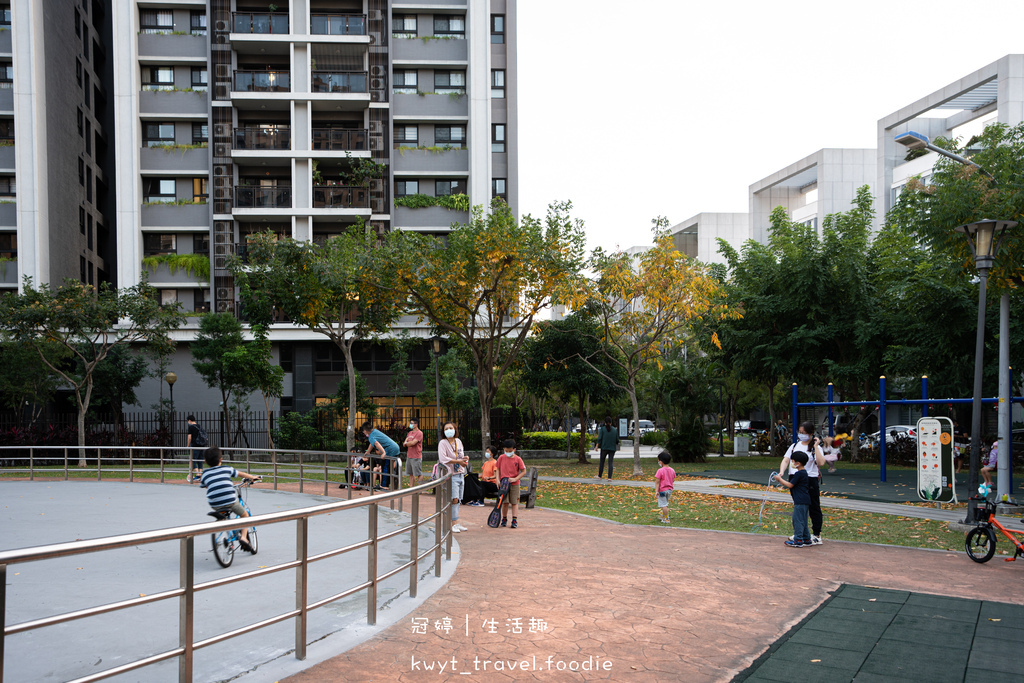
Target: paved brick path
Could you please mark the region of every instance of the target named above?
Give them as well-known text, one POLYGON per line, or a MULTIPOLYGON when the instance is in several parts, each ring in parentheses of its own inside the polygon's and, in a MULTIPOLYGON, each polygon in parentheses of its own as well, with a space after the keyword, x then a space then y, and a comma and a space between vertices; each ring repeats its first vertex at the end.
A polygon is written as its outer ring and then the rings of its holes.
POLYGON ((462 518, 469 531, 457 535, 462 556, 454 578, 413 615, 430 621, 426 635, 413 633, 413 622, 396 624, 349 651, 286 680, 294 683, 349 681, 444 681, 448 680, 521 681, 725 681, 746 668, 772 644, 844 583, 884 588, 1024 604, 1024 565, 995 561, 978 566, 963 554, 839 542, 806 549, 787 549, 777 537, 672 528, 630 526, 546 509, 523 510, 520 529, 488 529, 485 520, 489 508, 463 508, 462 518), (611 670, 559 672, 557 666, 593 661, 611 663, 611 670), (549 628, 542 633, 528 633, 529 619, 544 620, 549 628), (523 633, 507 633, 507 620, 523 619, 523 633), (452 621, 452 632, 436 631, 433 624, 448 616, 452 621), (498 633, 487 633, 482 622, 494 619, 498 633))

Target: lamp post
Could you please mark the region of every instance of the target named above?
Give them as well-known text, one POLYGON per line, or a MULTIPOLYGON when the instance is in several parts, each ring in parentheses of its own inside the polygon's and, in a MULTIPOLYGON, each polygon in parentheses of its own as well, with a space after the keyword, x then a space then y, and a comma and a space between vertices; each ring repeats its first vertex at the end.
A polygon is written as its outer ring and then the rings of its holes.
MULTIPOLYGON (((997 485, 998 500, 1003 500, 1012 493, 1010 486, 1012 464, 1010 460, 1010 413, 1011 409, 1010 394, 1012 389, 1008 370, 1009 366, 1009 293, 1004 291, 1000 300, 999 363, 999 391, 997 432, 999 443, 999 455, 997 485)), ((928 137, 914 131, 909 131, 895 137, 895 141, 911 150, 926 149, 951 159, 963 165, 973 167, 988 178, 992 186, 998 185, 994 176, 976 162, 933 145, 928 137)), ((976 483, 975 478, 971 486, 971 494, 976 483)))
POLYGON ((436 402, 435 406, 437 421, 438 444, 443 439, 443 424, 441 419, 440 404, 439 377, 439 357, 442 337, 435 335, 430 339, 434 356, 435 374, 435 398, 436 402))
MULTIPOLYGON (((957 227, 956 231, 965 233, 973 253, 980 280, 977 324, 972 412, 971 450, 968 485, 968 492, 972 494, 977 489, 980 460, 982 405, 982 388, 986 310, 987 273, 991 269, 1001 237, 1005 230, 1016 225, 1013 221, 985 220, 957 227)), ((970 499, 965 523, 970 523, 974 518, 975 501, 970 499)))
POLYGON ((170 390, 171 414, 171 432, 174 433, 174 415, 175 417, 173 394, 173 387, 177 379, 176 373, 172 372, 165 373, 164 380, 168 383, 170 390))

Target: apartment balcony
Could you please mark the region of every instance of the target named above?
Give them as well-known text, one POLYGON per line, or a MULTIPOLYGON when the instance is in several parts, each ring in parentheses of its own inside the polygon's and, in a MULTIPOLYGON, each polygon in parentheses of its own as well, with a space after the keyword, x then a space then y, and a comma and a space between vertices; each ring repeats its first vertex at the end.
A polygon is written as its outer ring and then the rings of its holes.
POLYGON ((146 228, 207 228, 210 224, 210 208, 208 204, 186 203, 188 204, 152 203, 141 206, 141 227, 146 228))
POLYGON ((140 168, 142 172, 162 172, 181 173, 193 171, 200 173, 208 173, 210 164, 208 146, 179 148, 171 147, 142 147, 140 155, 140 168))
POLYGON ((455 39, 435 38, 431 37, 427 39, 419 38, 397 38, 392 40, 393 61, 397 63, 404 61, 431 62, 448 62, 457 61, 464 62, 468 60, 468 40, 462 39, 455 39))
POLYGON ((193 256, 197 261, 200 255, 173 255, 167 257, 153 257, 157 259, 166 258, 166 261, 155 263, 147 263, 147 258, 142 261, 142 268, 148 272, 150 284, 155 286, 172 285, 193 285, 209 283, 209 275, 208 254, 205 268, 201 271, 194 262, 189 263, 193 256), (180 261, 176 261, 181 257, 186 257, 180 261))
POLYGON ((370 205, 368 188, 351 186, 313 186, 313 208, 346 209, 369 209, 370 205))
POLYGON ((315 35, 352 36, 367 36, 367 18, 365 14, 333 14, 313 13, 311 17, 310 34, 315 35))
POLYGON ((430 175, 437 174, 454 174, 467 175, 469 171, 469 154, 467 149, 452 149, 441 151, 437 149, 421 149, 399 148, 394 158, 394 169, 396 173, 418 173, 430 175))
POLYGON ((271 128, 249 127, 234 128, 232 149, 238 151, 291 151, 291 128, 287 127, 271 128))
POLYGON ((0 197, 0 228, 17 228, 17 205, 15 197, 0 197))
POLYGON ((207 60, 207 37, 203 35, 184 35, 143 33, 138 35, 138 53, 140 58, 160 58, 167 61, 181 60, 207 60))
POLYGON ((311 91, 315 93, 367 93, 367 72, 363 71, 312 71, 311 91))
POLYGON ((0 112, 9 113, 13 113, 14 109, 13 104, 13 88, 11 87, 4 88, 0 87, 0 112))
POLYGON ((262 93, 285 92, 290 92, 290 71, 241 71, 235 70, 232 86, 233 92, 258 92, 262 93))
POLYGON ((235 186, 234 191, 234 208, 239 209, 290 209, 292 205, 292 187, 235 186))
POLYGON ((469 220, 469 212, 452 210, 438 206, 415 208, 396 206, 392 222, 394 228, 409 229, 447 229, 454 223, 466 224, 469 220))
MULTIPOLYGON (((209 100, 207 91, 186 91, 164 90, 158 91, 144 90, 140 92, 139 103, 139 111, 141 115, 172 115, 202 117, 208 117, 209 100)), ((2 100, 0 100, 0 110, 2 110, 2 100)))
MULTIPOLYGON (((437 0, 402 0, 402 5, 415 6, 423 6, 424 10, 412 10, 411 13, 430 13, 431 9, 437 6, 437 0)), ((444 0, 443 4, 446 6, 466 6, 466 0, 444 0)))
POLYGON ((404 94, 400 93, 393 95, 394 110, 396 119, 400 119, 403 115, 410 118, 414 117, 419 119, 428 118, 453 118, 464 119, 468 118, 468 110, 469 98, 463 94, 404 94))
POLYGON ((12 34, 10 30, 0 32, 0 54, 8 55, 13 54, 12 49, 12 34))
POLYGON ((368 130, 360 129, 313 128, 311 132, 311 149, 315 151, 328 152, 370 152, 368 130))
POLYGON ((277 12, 259 12, 255 13, 245 12, 232 12, 231 34, 279 35, 287 36, 289 32, 289 14, 277 12))
POLYGON ((11 255, 0 253, 0 287, 6 288, 18 286, 18 269, 17 254, 11 255))
POLYGON ((0 140, 0 169, 5 170, 15 170, 15 160, 16 156, 14 142, 13 138, 0 140))

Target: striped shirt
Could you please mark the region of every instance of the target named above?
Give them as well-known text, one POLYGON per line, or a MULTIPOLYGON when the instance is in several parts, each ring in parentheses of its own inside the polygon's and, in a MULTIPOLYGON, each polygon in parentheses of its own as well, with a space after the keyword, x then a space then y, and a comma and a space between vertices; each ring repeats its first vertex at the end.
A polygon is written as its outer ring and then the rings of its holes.
POLYGON ((237 470, 229 466, 222 465, 204 470, 201 476, 201 486, 207 489, 207 498, 210 505, 214 510, 229 507, 237 501, 237 493, 231 481, 232 477, 239 476, 237 470))

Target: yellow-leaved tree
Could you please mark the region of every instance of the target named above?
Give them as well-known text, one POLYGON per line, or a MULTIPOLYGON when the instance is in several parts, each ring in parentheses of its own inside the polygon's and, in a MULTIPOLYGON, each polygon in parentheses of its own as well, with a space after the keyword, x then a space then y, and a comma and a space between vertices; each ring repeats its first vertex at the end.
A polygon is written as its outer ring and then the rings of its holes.
MULTIPOLYGON (((636 383, 641 372, 650 363, 658 364, 667 351, 678 344, 693 328, 735 314, 727 308, 722 290, 703 265, 678 251, 667 231, 668 219, 660 217, 653 220, 654 246, 634 256, 621 252, 609 253, 599 248, 594 251, 588 265, 596 276, 588 285, 577 290, 573 298, 574 307, 587 308, 594 313, 600 324, 602 363, 584 358, 592 368, 603 375, 615 386, 627 393, 631 401, 634 430, 640 419, 636 383), (607 362, 621 368, 621 376, 614 377, 601 369, 607 362)), ((633 440, 634 475, 642 474, 639 457, 639 433, 633 440)), ((711 333, 712 343, 718 344, 717 334, 711 333)))

